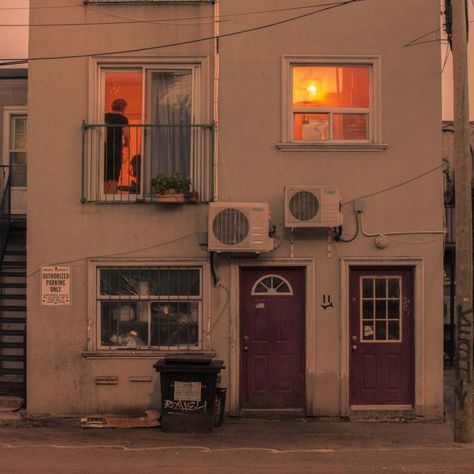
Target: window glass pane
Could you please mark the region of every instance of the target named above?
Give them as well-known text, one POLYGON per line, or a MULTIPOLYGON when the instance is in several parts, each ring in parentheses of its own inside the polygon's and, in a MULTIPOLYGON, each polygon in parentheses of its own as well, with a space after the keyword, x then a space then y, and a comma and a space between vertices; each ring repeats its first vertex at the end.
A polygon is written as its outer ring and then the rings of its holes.
POLYGON ((392 278, 388 280, 388 297, 391 298, 398 298, 400 295, 400 283, 398 279, 394 279, 392 278))
POLYGON ((178 171, 185 176, 190 176, 191 129, 189 126, 192 121, 192 70, 183 70, 181 71, 152 71, 151 78, 150 116, 152 123, 158 125, 152 129, 151 144, 152 168, 152 177, 160 173, 168 175, 178 171))
POLYGON ((139 179, 140 174, 136 167, 141 168, 142 127, 125 127, 126 124, 143 124, 143 74, 141 70, 130 70, 117 71, 104 71, 104 121, 107 126, 104 166, 104 181, 109 183, 105 185, 105 193, 117 193, 117 186, 129 186, 139 179), (113 186, 109 182, 115 182, 113 186))
POLYGON ((386 317, 386 301, 384 300, 376 300, 376 318, 379 319, 385 319, 386 317))
POLYGON ((11 178, 11 185, 18 187, 27 187, 27 156, 26 152, 10 152, 11 178))
POLYGON ((27 144, 26 116, 14 116, 11 118, 10 133, 10 148, 13 150, 26 150, 27 144))
POLYGON ((386 280, 383 278, 379 278, 375 279, 375 294, 377 298, 385 298, 386 296, 386 280))
POLYGON ((333 114, 333 140, 368 140, 368 114, 333 114))
POLYGON ((342 107, 347 108, 369 108, 369 88, 370 66, 294 66, 292 70, 293 98, 293 108, 313 108, 318 107, 323 108, 327 107, 334 108, 342 107))
POLYGON ((179 295, 188 296, 192 295, 196 296, 200 294, 200 275, 198 269, 177 269, 162 268, 158 269, 154 269, 150 271, 150 295, 160 295, 175 296, 179 295))
POLYGON ((376 332, 375 336, 376 340, 386 340, 386 322, 384 321, 377 321, 376 324, 376 332))
POLYGON ((285 282, 281 281, 276 285, 276 292, 279 293, 290 293, 290 289, 288 285, 285 282))
POLYGON ((388 318, 394 319, 398 319, 400 316, 400 301, 398 300, 388 300, 387 305, 388 303, 388 318))
POLYGON ((329 130, 329 114, 294 113, 294 140, 311 141, 326 141, 330 139, 329 130))
MULTIPOLYGON (((128 302, 126 303, 106 301, 108 302, 101 302, 101 344, 105 346, 139 347, 146 346, 148 342, 148 326, 147 319, 142 320, 143 317, 138 310, 137 303, 128 302)), ((145 318, 147 317, 145 312, 145 318)))
POLYGON ((400 338, 400 328, 399 321, 389 321, 388 324, 388 340, 399 340, 400 338))
POLYGON ((371 300, 367 300, 369 301, 363 301, 363 317, 366 318, 373 318, 373 301, 371 300))
POLYGON ((100 269, 100 293, 104 295, 139 295, 139 272, 130 268, 120 268, 118 269, 100 269))
POLYGON ((152 322, 151 329, 151 346, 167 346, 167 347, 198 345, 198 302, 182 302, 170 301, 168 302, 151 303, 152 322))
POLYGON ((373 296, 373 279, 365 278, 362 279, 362 284, 363 298, 372 298, 373 296))

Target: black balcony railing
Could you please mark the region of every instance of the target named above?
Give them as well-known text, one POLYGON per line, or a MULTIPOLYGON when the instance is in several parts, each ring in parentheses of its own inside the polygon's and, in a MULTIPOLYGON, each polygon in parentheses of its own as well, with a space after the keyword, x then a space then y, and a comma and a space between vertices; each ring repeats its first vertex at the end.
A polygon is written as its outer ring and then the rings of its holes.
POLYGON ((0 263, 2 262, 7 241, 11 220, 11 196, 10 173, 10 167, 6 165, 0 165, 0 187, 1 191, 0 210, 0 263))
POLYGON ((210 201, 213 191, 214 124, 172 124, 168 125, 146 124, 113 125, 109 124, 82 124, 82 169, 81 202, 131 203, 136 202, 155 202, 156 194, 150 183, 151 179, 159 175, 170 175, 177 172, 190 179, 191 183, 190 189, 200 201, 210 201))

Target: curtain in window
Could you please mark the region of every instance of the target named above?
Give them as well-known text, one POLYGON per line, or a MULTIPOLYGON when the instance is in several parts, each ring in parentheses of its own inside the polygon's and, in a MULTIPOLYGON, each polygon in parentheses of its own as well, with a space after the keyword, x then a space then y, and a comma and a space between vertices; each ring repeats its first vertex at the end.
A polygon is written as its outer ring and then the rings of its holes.
POLYGON ((159 126, 152 129, 151 146, 151 160, 152 176, 162 173, 168 175, 174 172, 180 172, 186 176, 190 175, 191 130, 189 126, 191 122, 192 90, 192 76, 191 71, 161 71, 152 73, 151 84, 151 122, 159 126), (166 125, 185 125, 182 127, 170 127, 166 125))

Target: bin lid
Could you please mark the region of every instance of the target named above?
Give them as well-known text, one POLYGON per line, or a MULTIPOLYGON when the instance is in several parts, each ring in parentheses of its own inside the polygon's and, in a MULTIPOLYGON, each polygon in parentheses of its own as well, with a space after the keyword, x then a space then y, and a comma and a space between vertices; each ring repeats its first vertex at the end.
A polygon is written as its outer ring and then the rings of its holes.
POLYGON ((207 367, 209 370, 216 369, 223 369, 224 365, 222 360, 217 360, 207 355, 201 354, 174 354, 172 355, 168 355, 156 362, 154 365, 155 370, 165 369, 169 370, 174 367, 177 369, 182 369, 186 368, 191 369, 196 366, 196 369, 206 370, 207 367))
POLYGON ((206 355, 200 354, 175 354, 173 355, 169 355, 165 356, 164 361, 166 365, 182 364, 201 365, 209 365, 214 357, 206 355))

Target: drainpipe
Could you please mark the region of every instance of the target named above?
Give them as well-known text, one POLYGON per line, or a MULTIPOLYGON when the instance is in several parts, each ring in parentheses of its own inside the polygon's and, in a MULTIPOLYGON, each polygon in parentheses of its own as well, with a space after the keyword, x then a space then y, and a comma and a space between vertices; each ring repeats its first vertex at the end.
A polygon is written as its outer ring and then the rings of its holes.
POLYGON ((219 153, 219 142, 218 138, 219 132, 219 109, 218 105, 219 99, 219 88, 220 66, 219 48, 220 20, 220 0, 215 0, 214 5, 214 16, 213 20, 214 28, 214 39, 213 52, 214 62, 213 95, 213 177, 213 192, 212 201, 218 201, 218 175, 219 153))

